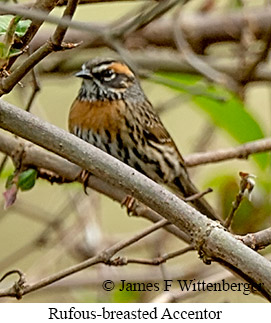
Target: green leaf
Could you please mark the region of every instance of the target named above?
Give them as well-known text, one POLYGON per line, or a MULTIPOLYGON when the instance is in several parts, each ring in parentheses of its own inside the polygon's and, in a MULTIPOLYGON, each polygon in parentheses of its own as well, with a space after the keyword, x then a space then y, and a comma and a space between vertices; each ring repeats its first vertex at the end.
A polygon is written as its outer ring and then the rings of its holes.
POLYGON ((5 35, 9 28, 9 26, 13 18, 16 17, 14 20, 14 23, 16 26, 15 30, 15 34, 19 37, 21 37, 25 34, 31 23, 31 20, 19 20, 22 18, 18 16, 8 15, 3 15, 1 16, 0 17, 0 36, 3 35, 5 35))
POLYGON ((0 35, 4 35, 6 32, 8 28, 10 22, 13 17, 12 15, 3 15, 1 16, 0 17, 0 35))
POLYGON ((192 96, 201 96, 206 97, 219 102, 223 102, 228 99, 227 95, 218 95, 209 91, 209 85, 206 84, 206 82, 203 82, 201 77, 192 75, 180 74, 171 73, 167 74, 161 74, 156 74, 151 76, 148 80, 167 86, 172 89, 182 93, 188 94, 192 96))
MULTIPOLYGON (((213 85, 211 86, 206 83, 204 84, 200 77, 182 74, 169 73, 165 74, 159 74, 159 77, 165 78, 165 81, 172 81, 177 84, 175 86, 164 84, 182 93, 187 93, 191 95, 191 100, 203 111, 211 118, 214 124, 223 129, 234 139, 241 144, 251 141, 263 138, 265 134, 256 119, 246 108, 242 101, 238 99, 235 95, 219 86, 213 85), (224 98, 224 100, 219 100, 219 98, 224 98), (194 89, 191 93, 191 88, 194 89), (180 84, 179 89, 177 85, 180 84), (187 86, 189 90, 186 90, 187 86)), ((252 155, 254 159, 263 170, 268 164, 268 155, 265 153, 252 155)))
MULTIPOLYGON (((242 102, 231 93, 229 100, 228 100, 222 104, 206 98, 201 97, 193 98, 193 101, 204 111, 210 116, 214 123, 219 127, 224 129, 229 134, 237 141, 242 144, 251 141, 263 138, 264 137, 264 133, 256 119, 244 106, 242 102)), ((268 154, 254 154, 253 158, 263 170, 268 164, 268 154)))
POLYGON ((15 34, 19 37, 20 37, 24 36, 26 32, 30 26, 31 24, 31 20, 20 20, 16 28, 15 34))
POLYGON ((37 171, 34 169, 29 169, 25 171, 21 173, 20 173, 19 177, 18 184, 17 184, 19 188, 23 191, 30 190, 35 184, 37 176, 37 171))

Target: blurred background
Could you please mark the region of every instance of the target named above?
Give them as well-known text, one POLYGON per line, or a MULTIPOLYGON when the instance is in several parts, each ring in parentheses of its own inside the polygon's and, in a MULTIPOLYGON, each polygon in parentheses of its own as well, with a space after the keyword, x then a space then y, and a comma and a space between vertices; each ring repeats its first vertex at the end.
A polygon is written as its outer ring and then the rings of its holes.
MULTIPOLYGON (((66 40, 83 44, 74 49, 50 54, 35 69, 40 88, 31 107, 31 113, 67 131, 67 120, 70 107, 79 90, 80 82, 74 75, 85 61, 97 56, 122 57, 130 62, 142 78, 140 83, 184 157, 196 152, 208 151, 237 146, 246 142, 270 136, 271 128, 271 95, 270 86, 271 74, 268 54, 260 61, 250 75, 244 76, 251 65, 265 49, 269 33, 260 33, 257 28, 262 28, 255 17, 271 10, 268 1, 257 1, 225 0, 221 1, 195 0, 188 2, 185 6, 177 5, 151 24, 157 24, 181 22, 188 42, 193 39, 194 43, 190 42, 192 52, 209 66, 239 82, 240 87, 235 91, 230 87, 211 80, 194 66, 188 63, 185 54, 168 41, 163 42, 154 32, 160 29, 149 25, 124 37, 113 46, 105 46, 91 34, 76 30, 69 30, 66 40), (210 24, 214 34, 217 28, 222 30, 210 44, 197 41, 197 18, 202 26, 210 24), (237 30, 238 23, 234 24, 243 13, 248 18, 244 28, 237 30), (229 22, 224 27, 219 26, 224 20, 229 22), (223 41, 223 33, 230 35, 223 41), (250 21, 250 13, 255 14, 250 21)), ((16 267, 22 270, 29 281, 33 282, 90 257, 106 247, 120 240, 130 237, 151 224, 146 219, 127 215, 127 211, 116 202, 90 189, 85 196, 82 185, 75 183, 58 185, 39 179, 32 190, 18 193, 16 203, 4 210, 4 197, 1 198, 0 217, 0 275, 16 267)), ((121 267, 97 265, 23 297, 22 302, 141 302, 160 301, 195 302, 266 302, 256 294, 245 295, 241 292, 204 292, 180 293, 168 298, 161 292, 119 292, 117 287, 111 292, 102 291, 101 282, 109 278, 117 284, 124 279, 130 282, 158 282, 164 279, 196 279, 214 282, 224 278, 229 282, 239 280, 217 264, 205 265, 194 251, 168 261, 158 267, 134 264, 121 267)), ((270 227, 271 223, 270 212, 271 208, 270 153, 262 153, 250 157, 246 160, 232 160, 189 168, 193 181, 202 190, 212 186, 213 192, 206 197, 223 218, 227 217, 239 188, 239 172, 249 172, 257 177, 251 200, 245 199, 237 212, 232 224, 233 232, 239 234, 254 232, 270 227)), ((158 3, 153 1, 103 1, 104 3, 78 5, 74 20, 104 24, 128 21, 138 13, 158 3)), ((161 229, 120 252, 121 256, 151 259, 186 246, 182 241, 161 229)), ((2 98, 21 108, 25 108, 33 91, 33 76, 30 72, 13 91, 2 98)), ((30 51, 38 48, 48 39, 55 29, 54 25, 45 23, 30 44, 30 51)), ((15 170, 10 159, 1 171, 1 192, 5 191, 6 178, 15 170)), ((12 276, 1 283, 1 287, 10 286, 16 277, 12 276)), ((65 6, 53 9, 52 14, 61 17, 65 6)), ((25 54, 15 61, 18 67, 27 58, 25 54)), ((260 252, 268 257, 271 250, 269 247, 260 252)), ((18 302, 7 298, 0 301, 18 302)), ((31 1, 16 1, 20 4, 31 1)))

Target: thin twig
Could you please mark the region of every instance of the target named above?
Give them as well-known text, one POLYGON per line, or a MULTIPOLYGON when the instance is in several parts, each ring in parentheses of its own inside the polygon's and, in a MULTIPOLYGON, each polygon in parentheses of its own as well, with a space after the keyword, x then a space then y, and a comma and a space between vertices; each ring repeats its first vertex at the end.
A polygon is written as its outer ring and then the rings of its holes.
MULTIPOLYGON (((114 254, 123 249, 127 247, 145 237, 151 233, 165 226, 170 224, 167 220, 163 219, 159 221, 151 226, 147 228, 141 232, 126 240, 120 242, 114 245, 113 250, 114 250, 114 254)), ((109 247, 104 253, 104 257, 106 262, 108 260, 112 257, 111 253, 111 249, 109 247)))
POLYGON ((96 24, 92 23, 87 23, 75 21, 70 21, 70 19, 66 17, 60 18, 54 15, 48 15, 42 11, 33 9, 31 10, 12 5, 6 5, 0 4, 0 10, 6 13, 13 14, 21 15, 25 18, 33 19, 33 20, 42 22, 45 21, 59 26, 60 27, 69 28, 69 27, 77 29, 86 32, 92 32, 98 34, 96 35, 101 35, 104 31, 101 25, 96 24))
POLYGON ((271 26, 270 29, 267 31, 265 36, 263 37, 264 47, 261 51, 251 63, 246 66, 245 65, 245 69, 242 74, 242 78, 247 82, 251 79, 256 69, 259 64, 264 62, 267 58, 270 49, 271 43, 271 26))
POLYGON ((255 184, 253 180, 252 179, 253 176, 251 174, 240 172, 239 174, 241 178, 240 184, 240 188, 238 193, 236 196, 235 200, 233 201, 231 210, 229 214, 224 223, 225 228, 230 228, 233 219, 236 213, 242 202, 245 195, 245 192, 248 192, 250 196, 255 184))
MULTIPOLYGON (((40 218, 40 213, 37 215, 39 216, 37 219, 40 221, 46 222, 46 227, 31 241, 22 246, 17 250, 10 254, 5 258, 1 260, 0 264, 0 268, 4 269, 5 268, 12 265, 15 262, 26 256, 32 252, 38 246, 45 245, 50 233, 54 230, 58 230, 64 221, 70 214, 72 211, 71 203, 65 201, 63 206, 56 216, 54 214, 53 221, 48 221, 53 216, 46 214, 46 218, 42 219, 40 218)), ((37 213, 41 211, 36 208, 31 207, 34 211, 35 209, 37 213)), ((26 208, 27 214, 29 218, 29 210, 26 208)), ((22 213, 22 208, 19 208, 21 215, 22 213)), ((32 218, 33 220, 33 215, 32 218)))
POLYGON ((158 114, 160 115, 172 109, 176 108, 190 100, 190 96, 183 94, 179 94, 181 95, 174 96, 174 97, 167 100, 167 101, 160 104, 156 105, 155 109, 158 114))
MULTIPOLYGON (((187 12, 183 19, 183 28, 189 43, 196 52, 203 54, 206 47, 214 43, 222 42, 239 42, 241 33, 248 20, 252 21, 254 26, 258 26, 254 29, 254 34, 257 39, 261 39, 269 30, 271 24, 270 20, 271 8, 250 8, 245 10, 233 11, 221 13, 191 14, 187 12), (229 25, 232 27, 229 33, 229 25)), ((98 45, 92 40, 98 35, 102 36, 105 32, 110 33, 110 28, 106 30, 104 28, 108 25, 104 23, 98 24, 85 23, 76 21, 70 23, 52 15, 48 16, 42 12, 13 6, 6 4, 1 4, 0 9, 3 13, 17 14, 38 21, 47 21, 56 24, 62 23, 63 27, 68 25, 71 28, 83 31, 88 33, 87 37, 94 47, 98 45)), ((175 24, 175 20, 169 16, 155 21, 150 24, 145 28, 130 35, 135 39, 140 40, 139 44, 152 45, 165 46, 175 48, 176 44, 174 40, 174 36, 172 31, 175 24)), ((100 45, 106 45, 100 41, 100 45)), ((238 73, 236 73, 237 78, 238 80, 238 73)), ((136 41, 131 43, 137 43, 136 41)))
POLYGON ((20 280, 23 279, 24 275, 22 272, 22 271, 15 269, 17 270, 11 270, 6 273, 1 277, 0 281, 1 283, 4 279, 13 274, 18 274, 20 278, 20 280))
POLYGON ((268 228, 254 233, 250 233, 243 236, 235 236, 239 239, 244 243, 251 248, 255 250, 259 250, 264 248, 270 245, 271 243, 271 228, 268 228))
POLYGON ((266 139, 261 139, 246 143, 242 145, 232 148, 219 149, 219 150, 208 152, 195 153, 190 155, 185 158, 186 166, 191 167, 211 163, 216 163, 222 161, 226 161, 232 159, 247 159, 249 155, 263 152, 267 152, 271 150, 271 138, 264 138, 266 139))
POLYGON ((2 170, 3 171, 8 160, 8 156, 6 155, 5 155, 2 160, 0 166, 0 175, 2 174, 2 170))
POLYGON ((3 275, 4 276, 0 279, 0 283, 1 282, 7 277, 13 274, 18 274, 19 276, 19 280, 15 282, 13 286, 10 289, 11 293, 14 293, 14 295, 17 299, 21 299, 23 294, 23 290, 25 287, 26 279, 24 274, 21 270, 15 269, 16 270, 12 270, 3 275))
MULTIPOLYGON (((85 5, 101 3, 109 3, 114 2, 129 1, 133 2, 136 0, 79 0, 78 5, 85 5)), ((35 3, 36 2, 29 2, 25 3, 16 5, 19 7, 17 8, 32 8, 35 3)), ((59 7, 67 5, 68 0, 58 0, 57 6, 59 7)), ((18 3, 17 2, 17 0, 16 1, 14 0, 14 2, 18 3)), ((149 1, 153 1, 151 0, 146 0, 149 1)), ((1 14, 2 14, 1 10, 0 13, 1 14)), ((39 1, 41 0, 37 0, 39 1)))
MULTIPOLYGON (((139 264, 149 265, 156 266, 160 265, 164 263, 168 260, 182 255, 190 251, 195 250, 193 246, 188 246, 186 247, 181 249, 174 252, 171 252, 163 255, 159 257, 157 257, 153 259, 135 259, 129 258, 124 260, 125 263, 128 264, 130 263, 139 264)), ((114 262, 114 258, 112 261, 113 265, 115 265, 114 262)), ((116 259, 116 263, 118 263, 118 259, 116 259)))
MULTIPOLYGON (((38 63, 52 52, 54 51, 73 48, 77 45, 71 45, 66 46, 62 45, 62 41, 66 33, 68 26, 58 25, 52 37, 52 39, 47 42, 40 48, 35 52, 22 64, 17 68, 6 78, 2 80, 0 92, 0 96, 11 91, 14 86, 38 63)), ((78 0, 69 0, 68 4, 63 14, 63 18, 62 19, 66 21, 70 21, 76 9, 78 0)))
MULTIPOLYGON (((153 268, 150 270, 142 267, 140 271, 138 269, 134 271, 134 268, 130 266, 128 271, 112 271, 109 265, 103 268, 102 275, 94 275, 93 270, 88 272, 77 273, 76 276, 72 276, 68 277, 64 280, 59 281, 47 287, 43 292, 55 292, 62 291, 68 288, 100 288, 104 280, 104 277, 110 277, 114 282, 118 282, 122 280, 137 282, 159 282, 163 281, 163 277, 161 276, 160 267, 153 268)), ((215 273, 220 272, 224 272, 225 276, 228 274, 234 277, 231 273, 220 267, 215 266, 209 267, 203 265, 199 266, 187 266, 187 268, 185 263, 180 272, 180 265, 172 265, 170 269, 170 279, 175 280, 185 277, 189 279, 193 278, 198 279, 204 279, 215 273)), ((96 268, 100 274, 99 268, 95 267, 96 268)))
POLYGON ((207 188, 205 191, 199 192, 195 194, 185 198, 183 199, 187 202, 190 202, 200 198, 209 193, 213 192, 212 188, 207 188))
MULTIPOLYGON (((30 12, 42 12, 45 18, 48 17, 49 13, 55 8, 58 2, 58 0, 36 0, 31 6, 31 7, 27 9, 23 7, 22 9, 27 11, 30 12)), ((20 43, 18 44, 20 48, 20 49, 24 49, 31 41, 36 34, 43 23, 45 19, 36 20, 38 19, 32 19, 32 22, 26 33, 22 38, 20 43)), ((3 6, 7 7, 4 10, 12 6, 4 4, 6 5, 3 6)), ((19 8, 18 4, 17 6, 16 4, 15 8, 19 8)), ((0 4, 0 10, 2 9, 0 4)))
MULTIPOLYGON (((151 233, 168 224, 168 221, 163 219, 159 222, 154 224, 148 228, 137 234, 131 238, 121 241, 110 247, 104 250, 97 255, 87 260, 75 265, 65 269, 57 273, 45 278, 40 280, 39 282, 23 286, 20 290, 20 298, 24 295, 49 285, 57 281, 77 272, 92 266, 96 264, 101 263, 110 264, 110 260, 116 253, 125 248, 129 246, 135 242, 145 237, 151 233)), ((4 290, 0 291, 0 297, 8 297, 6 296, 15 297, 19 297, 13 285, 12 287, 4 290)), ((4 275, 4 279, 5 278, 8 273, 4 275)))
POLYGON ((149 10, 144 6, 140 10, 139 14, 134 17, 134 18, 120 26, 115 28, 111 33, 112 37, 119 38, 125 34, 127 34, 144 27, 147 24, 158 18, 178 4, 184 4, 188 2, 190 0, 163 0, 165 1, 161 1, 156 5, 154 7, 152 6, 151 5, 149 10))
POLYGON ((208 148, 210 145, 211 139, 212 141, 216 128, 217 130, 216 126, 208 121, 206 121, 202 127, 201 132, 200 130, 198 138, 195 141, 195 145, 192 151, 197 153, 198 152, 204 152, 209 149, 208 148))
MULTIPOLYGON (((41 89, 40 82, 39 83, 38 73, 35 67, 34 66, 31 70, 32 82, 32 92, 25 109, 26 111, 30 112, 32 106, 35 98, 38 93, 41 89)), ((30 55, 30 50, 28 50, 28 54, 30 55)))
POLYGON ((228 75, 222 73, 216 70, 206 63, 206 62, 199 58, 199 56, 194 53, 192 48, 186 40, 183 34, 181 26, 181 20, 182 16, 180 14, 176 21, 174 30, 174 34, 176 42, 177 47, 189 64, 192 66, 208 79, 218 84, 220 84, 235 92, 239 92, 239 84, 232 78, 228 75))

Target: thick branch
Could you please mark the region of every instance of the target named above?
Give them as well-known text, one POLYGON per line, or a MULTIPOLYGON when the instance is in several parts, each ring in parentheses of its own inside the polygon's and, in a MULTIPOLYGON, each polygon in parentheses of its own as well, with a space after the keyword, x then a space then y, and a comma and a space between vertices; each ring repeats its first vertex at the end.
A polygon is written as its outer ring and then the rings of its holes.
MULTIPOLYGON (((50 171, 66 180, 71 182, 76 180, 80 181, 83 179, 79 175, 81 168, 74 164, 56 155, 50 153, 32 144, 22 141, 10 136, 0 133, 0 151, 12 157, 18 150, 25 149, 23 163, 25 167, 33 167, 38 169, 42 169, 50 171)), ((101 179, 93 175, 89 177, 88 187, 93 189, 109 197, 115 201, 122 203, 127 195, 124 191, 106 183, 101 179)), ((138 201, 134 201, 132 211, 133 215, 145 218, 152 222, 157 222, 161 220, 161 216, 138 201)), ((182 231, 173 225, 168 225, 164 229, 187 242, 189 242, 189 237, 182 231)))
MULTIPOLYGON (((68 181, 81 181, 82 179, 77 175, 81 172, 81 168, 56 155, 50 153, 34 145, 15 138, 0 132, 0 151, 11 157, 19 150, 23 149, 25 150, 23 163, 25 167, 33 167, 39 169, 43 169, 54 173, 68 181)), ((106 183, 93 175, 89 179, 87 186, 103 194, 120 203, 122 203, 126 196, 125 192, 106 183)), ((270 233, 270 229, 265 229, 265 230, 243 236, 238 237, 240 240, 251 248, 257 250, 267 246, 271 243, 270 233)), ((133 215, 143 217, 153 222, 158 222, 161 218, 158 214, 138 201, 135 201, 132 209, 133 215)), ((193 155, 188 155, 185 159, 189 166, 198 165, 206 162, 205 155, 209 154, 209 162, 215 160, 214 156, 218 153, 215 151, 210 153, 198 153, 195 161, 193 155)), ((184 241, 189 242, 189 237, 173 225, 169 225, 164 228, 166 230, 184 241)), ((255 142, 247 143, 246 146, 256 147, 255 149, 249 153, 256 153, 259 151, 264 151, 260 143, 271 139, 264 139, 255 142)), ((238 151, 239 147, 243 147, 243 145, 236 148, 229 149, 229 151, 238 151)), ((230 155, 235 158, 236 154, 230 155)), ((265 148, 269 149, 267 144, 265 148)))
MULTIPOLYGON (((210 45, 219 42, 239 42, 241 38, 242 32, 247 25, 251 26, 251 31, 257 39, 262 39, 270 29, 271 25, 271 7, 263 7, 261 8, 245 9, 243 10, 218 13, 192 14, 186 14, 183 18, 182 23, 182 27, 188 41, 195 51, 200 54, 204 53, 205 48, 210 45)), ((175 48, 174 38, 173 33, 174 19, 166 17, 164 17, 149 25, 144 29, 136 34, 137 37, 141 36, 146 44, 156 44, 162 46, 167 46, 175 48)))
POLYGON ((78 138, 28 113, 0 100, 0 123, 1 127, 37 144, 67 159, 99 177, 103 178, 107 182, 121 188, 154 210, 160 213, 169 221, 187 234, 190 238, 190 242, 199 252, 202 258, 209 263, 211 258, 220 261, 236 272, 242 275, 251 283, 260 290, 267 299, 271 300, 271 265, 269 261, 237 240, 219 224, 210 220, 173 194, 135 170, 109 155, 78 138))

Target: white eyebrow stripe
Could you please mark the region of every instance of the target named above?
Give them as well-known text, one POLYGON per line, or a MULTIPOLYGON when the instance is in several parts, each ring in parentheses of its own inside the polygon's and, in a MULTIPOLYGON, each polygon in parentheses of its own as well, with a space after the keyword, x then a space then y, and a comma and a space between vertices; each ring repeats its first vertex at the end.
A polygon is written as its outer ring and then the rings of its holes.
POLYGON ((97 67, 94 67, 92 70, 93 73, 99 73, 107 69, 112 63, 107 63, 109 64, 103 64, 97 67))

